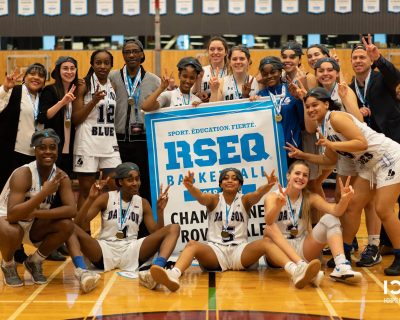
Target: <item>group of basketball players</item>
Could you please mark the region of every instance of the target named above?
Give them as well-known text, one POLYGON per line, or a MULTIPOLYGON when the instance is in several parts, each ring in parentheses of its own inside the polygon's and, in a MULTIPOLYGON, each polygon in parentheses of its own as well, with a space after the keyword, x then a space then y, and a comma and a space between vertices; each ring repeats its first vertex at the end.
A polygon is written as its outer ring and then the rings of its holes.
POLYGON ((281 49, 281 57, 268 56, 259 61, 259 75, 249 75, 250 53, 244 45, 230 48, 222 37, 212 37, 207 46, 209 65, 204 66, 194 57, 183 58, 177 63, 179 86, 166 74, 160 78, 142 68, 146 56, 139 40, 129 40, 123 45, 124 68, 112 71, 114 57, 106 49, 93 52, 88 73, 82 81, 77 78, 77 61, 72 57, 60 57, 51 75, 55 82, 44 87, 47 72, 41 64, 32 64, 22 77, 17 71, 7 76, 0 90, 0 134, 5 161, 0 173, 3 190, 0 196, 0 246, 4 284, 15 287, 23 286, 15 261, 21 260, 36 284, 48 282, 42 271, 43 260, 65 243, 76 268, 75 273, 83 292, 91 292, 99 282, 100 275, 88 268, 87 261, 100 270, 120 269, 135 272, 146 264, 151 267, 138 272, 140 283, 151 290, 162 284, 172 291, 179 289, 179 278, 195 257, 206 270, 240 270, 250 268, 263 255, 270 267, 283 267, 291 276, 295 286, 300 289, 310 283, 318 287, 323 277, 319 256, 327 243, 333 256, 328 265, 334 268, 330 276, 334 280, 352 283, 361 282, 362 274, 352 269, 351 254, 353 240, 359 228, 361 212, 366 207, 368 244, 360 256, 357 266, 371 266, 381 261, 378 247, 381 221, 393 248, 394 262, 384 271, 388 275, 400 275, 400 222, 392 210, 400 193, 400 136, 395 125, 400 118, 399 102, 396 97, 396 88, 400 82, 400 72, 384 58, 368 36, 351 53, 352 66, 356 75, 350 87, 341 80, 340 64, 335 55, 320 44, 307 48, 308 63, 316 72, 307 74, 300 68, 303 49, 299 43, 290 42, 281 49), (227 168, 221 171, 219 179, 220 195, 206 194, 194 186, 193 173, 189 172, 184 179, 186 189, 208 212, 208 243, 189 242, 172 268, 167 268, 167 261, 174 249, 180 232, 179 224, 164 225, 164 209, 168 201, 168 187, 160 189, 156 209, 150 206, 146 137, 142 112, 170 106, 196 106, 204 102, 250 98, 254 101, 259 96, 269 96, 274 106, 274 119, 283 129, 288 161, 287 186, 280 186, 276 192, 268 192, 277 182, 274 172, 265 175, 267 182, 254 192, 242 195, 243 177, 239 168, 227 168), (248 243, 247 230, 250 208, 265 196, 266 227, 263 239, 248 243), (337 197, 335 205, 326 202, 321 184, 336 165, 337 172, 337 197), (102 226, 97 240, 90 236, 90 222, 100 211, 102 226), (79 197, 76 205, 69 175, 76 172, 79 182, 79 197), (23 250, 22 242, 37 247, 34 253, 21 259, 14 254, 23 250), (142 221, 150 234, 145 237, 139 228, 142 221), (157 222, 153 218, 152 210, 157 210, 157 222))

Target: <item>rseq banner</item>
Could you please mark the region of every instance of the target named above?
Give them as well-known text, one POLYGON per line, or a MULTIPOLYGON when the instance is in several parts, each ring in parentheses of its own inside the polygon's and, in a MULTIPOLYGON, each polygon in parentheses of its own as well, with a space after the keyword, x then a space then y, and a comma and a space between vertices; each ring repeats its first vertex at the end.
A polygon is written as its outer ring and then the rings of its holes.
MULTIPOLYGON (((205 192, 216 193, 220 192, 218 181, 220 171, 225 168, 234 167, 241 170, 244 178, 243 193, 251 192, 268 180, 262 175, 264 171, 269 174, 274 168, 281 184, 285 182, 286 164, 286 154, 283 148, 284 142, 281 124, 274 120, 274 107, 269 98, 252 102, 240 100, 201 105, 197 107, 181 107, 167 108, 144 115, 148 142, 152 206, 155 210, 160 186, 172 185, 169 191, 169 201, 164 213, 165 224, 176 223, 181 224, 181 234, 176 250, 180 251, 189 240, 207 241, 207 217, 206 208, 198 203, 189 193, 183 185, 183 179, 189 170, 194 172, 195 186, 205 192)), ((261 238, 264 226, 264 208, 263 199, 252 208, 250 221, 248 229, 250 238, 261 238)))

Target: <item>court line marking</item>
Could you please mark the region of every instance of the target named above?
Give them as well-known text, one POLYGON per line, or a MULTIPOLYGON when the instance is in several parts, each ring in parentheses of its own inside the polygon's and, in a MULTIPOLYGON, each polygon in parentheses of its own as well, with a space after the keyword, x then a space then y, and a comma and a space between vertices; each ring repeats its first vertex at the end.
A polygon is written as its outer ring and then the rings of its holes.
POLYGON ((33 301, 50 283, 65 267, 71 260, 70 258, 66 258, 68 259, 62 263, 50 276, 48 279, 47 283, 39 286, 20 306, 16 309, 12 315, 7 318, 10 320, 17 319, 18 317, 33 301))
POLYGON ((87 319, 91 317, 92 319, 96 319, 97 313, 101 307, 103 302, 104 302, 105 298, 111 289, 111 288, 116 281, 117 277, 117 273, 115 271, 107 283, 103 290, 92 309, 84 319, 87 319))
POLYGON ((329 315, 332 320, 336 318, 342 319, 337 313, 335 309, 331 303, 329 299, 320 287, 317 287, 316 290, 322 301, 330 314, 331 315, 329 315))

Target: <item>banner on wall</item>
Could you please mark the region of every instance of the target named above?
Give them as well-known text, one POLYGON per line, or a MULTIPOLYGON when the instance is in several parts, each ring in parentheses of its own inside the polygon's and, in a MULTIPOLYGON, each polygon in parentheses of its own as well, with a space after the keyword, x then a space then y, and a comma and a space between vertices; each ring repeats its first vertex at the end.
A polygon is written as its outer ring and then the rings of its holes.
POLYGON ((202 13, 207 14, 219 14, 220 12, 220 0, 203 0, 202 3, 202 13))
MULTIPOLYGON (((275 169, 275 173, 279 178, 280 184, 285 184, 286 160, 286 153, 283 148, 284 140, 280 124, 273 119, 275 110, 269 98, 253 102, 240 100, 202 105, 195 107, 179 107, 167 108, 145 115, 145 123, 148 140, 150 181, 153 208, 156 208, 156 201, 159 195, 159 188, 162 183, 164 188, 170 183, 169 200, 164 212, 164 224, 177 223, 181 225, 181 233, 176 250, 180 251, 189 240, 207 241, 207 215, 205 207, 199 204, 188 192, 183 184, 183 179, 189 170, 194 172, 195 186, 204 192, 220 193, 218 181, 220 170, 230 167, 235 167, 241 170, 244 178, 243 193, 255 191, 259 186, 266 183, 266 179, 263 175, 264 171, 269 174, 275 169)), ((250 239, 262 238, 264 223, 264 208, 263 199, 252 208, 248 229, 250 239)))
POLYGON ((388 10, 389 12, 398 13, 400 12, 400 0, 388 0, 388 10))
POLYGON ((87 0, 70 0, 70 14, 76 16, 80 16, 87 15, 88 13, 88 7, 87 0))
POLYGON ((9 11, 8 0, 0 0, 0 16, 8 15, 9 13, 9 11))
MULTIPOLYGON (((160 9, 160 15, 163 15, 167 13, 167 0, 161 0, 159 1, 160 9)), ((155 15, 155 0, 149 0, 149 14, 154 15, 155 15)))
POLYGON ((105 16, 112 15, 114 12, 114 5, 113 1, 115 0, 97 0, 96 3, 96 14, 98 15, 105 16))
POLYGON ((194 10, 193 9, 193 0, 176 0, 175 5, 176 10, 176 14, 183 15, 193 14, 194 10))
POLYGON ((352 0, 335 0, 334 7, 334 11, 338 13, 350 13, 352 10, 352 0))
POLYGON ((281 9, 282 13, 289 14, 294 14, 299 12, 299 4, 298 0, 281 0, 281 9))
POLYGON ((229 0, 228 3, 228 13, 231 14, 239 15, 240 14, 244 14, 246 11, 246 0, 229 0))
POLYGON ((254 2, 255 7, 254 9, 256 14, 268 14, 272 13, 272 0, 255 0, 255 4, 254 2))
POLYGON ((140 13, 140 0, 123 0, 123 9, 122 11, 123 15, 132 16, 139 15, 140 13))
POLYGON ((363 0, 362 9, 363 12, 370 13, 375 13, 380 12, 380 0, 363 0))
POLYGON ((43 11, 44 15, 53 16, 61 15, 61 0, 44 0, 43 7, 44 5, 43 11))
POLYGON ((23 16, 31 16, 35 14, 35 0, 18 0, 17 7, 17 14, 23 16))
POLYGON ((308 0, 308 11, 309 13, 318 14, 325 13, 325 4, 326 6, 325 0, 308 0))

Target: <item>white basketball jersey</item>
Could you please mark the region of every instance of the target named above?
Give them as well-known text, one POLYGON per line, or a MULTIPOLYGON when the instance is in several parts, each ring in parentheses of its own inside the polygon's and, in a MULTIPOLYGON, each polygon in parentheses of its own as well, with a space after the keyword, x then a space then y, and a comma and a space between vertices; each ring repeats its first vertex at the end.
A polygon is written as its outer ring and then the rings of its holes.
MULTIPOLYGON (((30 190, 25 194, 25 200, 28 200, 37 194, 41 191, 41 182, 37 168, 36 160, 30 163, 23 166, 23 167, 27 167, 31 170, 32 182, 30 190)), ((10 192, 10 180, 15 171, 19 169, 18 167, 11 175, 7 181, 0 195, 0 216, 7 216, 7 208, 8 200, 10 192)), ((46 198, 39 206, 40 209, 50 209, 51 205, 54 200, 56 192, 51 195, 47 196, 46 198)), ((56 172, 56 165, 54 164, 50 175, 48 179, 52 179, 56 172)))
POLYGON ((103 90, 107 93, 103 100, 99 101, 97 105, 93 108, 84 122, 77 126, 74 147, 74 155, 88 155, 98 157, 106 157, 113 156, 114 152, 119 150, 118 148, 114 125, 116 101, 116 97, 115 92, 109 79, 105 85, 102 85, 92 77, 91 80, 91 90, 84 96, 84 104, 88 103, 92 100, 92 96, 99 85, 99 90, 103 90))
MULTIPOLYGON (((303 197, 302 192, 298 199, 293 203, 286 202, 286 204, 282 207, 276 222, 280 230, 284 236, 289 239, 293 238, 290 233, 290 229, 294 224, 294 222, 297 222, 297 230, 298 232, 296 237, 300 237, 307 229, 306 221, 302 218, 302 207, 303 197), (290 216, 293 214, 294 218, 290 216), (290 207, 291 204, 291 209, 290 207)), ((279 194, 279 190, 274 192, 279 194)))
MULTIPOLYGON (((377 162, 381 160, 386 151, 392 148, 397 149, 399 148, 398 144, 384 135, 373 130, 365 123, 363 123, 356 119, 352 114, 345 113, 350 116, 354 123, 360 130, 368 144, 367 150, 358 152, 349 152, 337 151, 337 153, 343 156, 356 161, 356 162, 360 168, 372 168, 377 162)), ((329 111, 325 117, 325 122, 326 132, 325 134, 330 141, 347 141, 347 139, 341 134, 335 131, 332 126, 330 121, 332 113, 329 111)))
MULTIPOLYGON (((203 67, 204 74, 203 75, 201 85, 201 91, 206 92, 209 96, 211 93, 211 91, 209 86, 209 82, 212 76, 214 76, 216 71, 211 68, 211 65, 208 65, 203 67)), ((218 79, 220 79, 227 75, 227 70, 225 67, 223 70, 219 70, 218 79)))
POLYGON ((242 201, 242 194, 238 193, 230 206, 226 204, 225 199, 221 192, 219 195, 219 201, 216 207, 213 211, 208 213, 208 241, 225 245, 238 244, 247 242, 248 237, 247 230, 249 216, 244 207, 242 201), (222 231, 227 232, 226 236, 222 236, 222 231))
MULTIPOLYGON (((108 192, 109 197, 108 200, 107 207, 101 214, 102 227, 100 232, 99 239, 104 240, 119 241, 116 235, 119 230, 119 219, 121 214, 120 201, 120 192, 116 190, 108 192)), ((134 195, 130 203, 128 203, 122 200, 122 211, 124 217, 124 213, 128 215, 122 229, 126 228, 124 233, 125 237, 124 240, 137 239, 138 235, 139 226, 143 218, 143 212, 142 199, 139 195, 134 195), (127 214, 126 212, 129 206, 129 211, 127 214)))
POLYGON ((191 106, 193 102, 201 102, 201 101, 197 96, 190 92, 190 94, 182 94, 179 88, 174 89, 176 90, 166 91, 162 92, 158 98, 156 99, 159 103, 161 108, 167 107, 182 106, 191 106))
POLYGON ((346 112, 345 106, 343 104, 341 99, 339 95, 338 88, 338 84, 336 83, 331 93, 331 99, 336 102, 340 104, 340 111, 346 112))
MULTIPOLYGON (((233 75, 229 75, 224 77, 222 92, 223 100, 230 100, 241 99, 242 97, 242 86, 237 84, 235 80, 233 75)), ((250 96, 255 96, 258 91, 258 84, 256 79, 252 79, 255 77, 249 75, 249 81, 253 80, 251 86, 250 96)))

